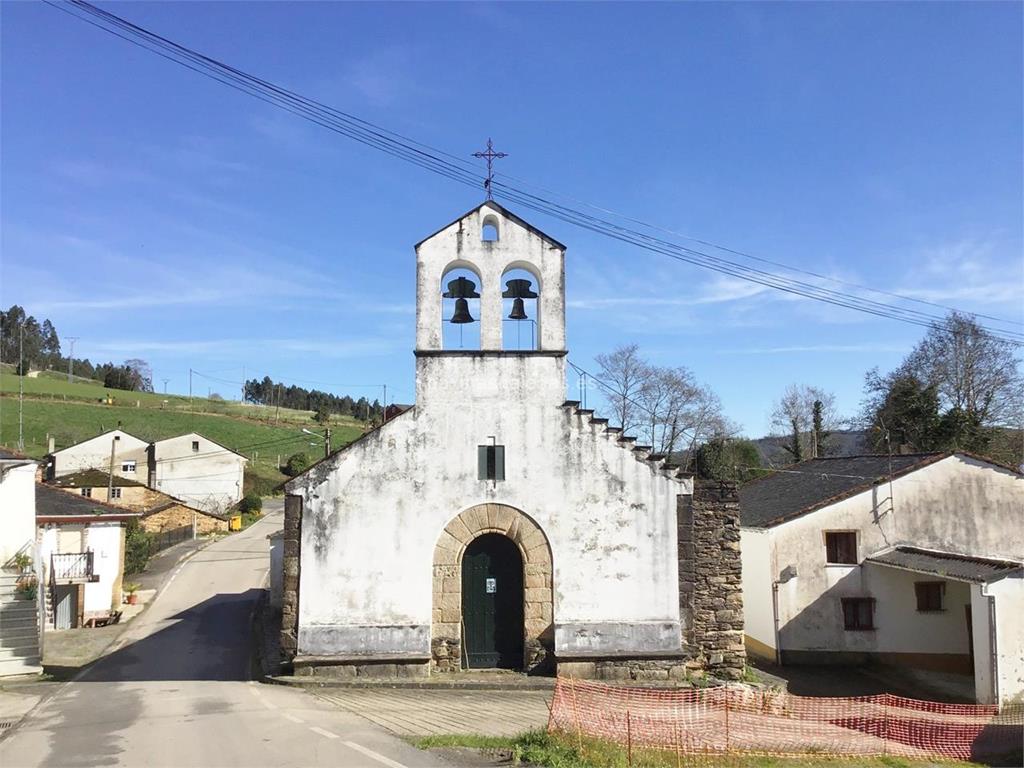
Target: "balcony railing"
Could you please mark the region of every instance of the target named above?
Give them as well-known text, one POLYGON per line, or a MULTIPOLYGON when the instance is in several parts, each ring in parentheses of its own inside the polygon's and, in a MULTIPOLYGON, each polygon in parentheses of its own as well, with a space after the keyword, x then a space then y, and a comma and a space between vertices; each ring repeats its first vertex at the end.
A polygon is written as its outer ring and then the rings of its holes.
POLYGON ((51 578, 57 582, 83 582, 96 580, 93 569, 94 555, 92 551, 81 553, 51 553, 51 578))

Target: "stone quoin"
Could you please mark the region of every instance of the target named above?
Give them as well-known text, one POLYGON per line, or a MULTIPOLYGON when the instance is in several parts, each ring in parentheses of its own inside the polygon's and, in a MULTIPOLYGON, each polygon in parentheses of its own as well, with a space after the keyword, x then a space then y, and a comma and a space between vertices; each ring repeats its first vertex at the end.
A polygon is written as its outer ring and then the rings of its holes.
POLYGON ((558 672, 588 677, 654 679, 680 678, 699 666, 739 678, 744 662, 738 543, 738 507, 734 489, 719 487, 693 498, 693 480, 575 402, 566 401, 565 247, 493 201, 487 201, 416 245, 416 405, 287 482, 282 567, 282 652, 297 674, 415 676, 500 666, 535 674, 558 672))

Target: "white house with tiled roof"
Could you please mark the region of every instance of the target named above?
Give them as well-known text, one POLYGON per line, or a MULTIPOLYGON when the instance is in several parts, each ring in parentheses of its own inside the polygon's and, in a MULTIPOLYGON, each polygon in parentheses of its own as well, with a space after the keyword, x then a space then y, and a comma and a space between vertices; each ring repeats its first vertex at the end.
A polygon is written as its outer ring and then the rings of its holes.
POLYGON ((1010 702, 1024 698, 1024 478, 1019 471, 962 452, 906 455, 823 458, 801 462, 740 487, 745 628, 748 652, 789 664, 879 662, 972 675, 978 702, 1010 702))
POLYGON ((554 669, 587 676, 676 675, 691 654, 685 635, 691 627, 691 609, 680 589, 680 505, 689 506, 692 480, 579 404, 566 401, 565 246, 490 200, 450 223, 417 245, 416 405, 286 484, 283 645, 297 668, 355 667, 350 674, 422 674, 468 668, 504 667, 533 672, 554 669))

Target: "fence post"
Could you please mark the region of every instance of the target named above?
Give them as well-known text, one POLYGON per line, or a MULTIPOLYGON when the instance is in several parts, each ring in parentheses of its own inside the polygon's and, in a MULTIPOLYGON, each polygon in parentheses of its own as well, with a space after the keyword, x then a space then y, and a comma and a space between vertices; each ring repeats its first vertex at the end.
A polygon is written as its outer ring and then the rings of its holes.
POLYGON ((727 754, 730 749, 730 733, 729 710, 730 691, 728 687, 724 688, 725 698, 725 750, 727 754))
POLYGON ((631 768, 633 764, 632 753, 631 717, 629 710, 627 708, 626 713, 627 737, 627 765, 631 768))
POLYGON ((573 702, 574 714, 576 725, 578 748, 581 758, 583 753, 581 727, 578 704, 576 694, 574 677, 570 677, 570 686, 573 702))
POLYGON ((888 753, 889 727, 888 704, 889 693, 882 694, 883 716, 883 755, 887 755, 888 753))

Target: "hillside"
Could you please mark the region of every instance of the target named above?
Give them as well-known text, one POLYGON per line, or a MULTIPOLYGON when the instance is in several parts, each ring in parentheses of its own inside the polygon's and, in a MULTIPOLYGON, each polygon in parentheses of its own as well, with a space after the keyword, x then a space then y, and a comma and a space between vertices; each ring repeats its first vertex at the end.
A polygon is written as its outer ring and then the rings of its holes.
MULTIPOLYGON (((311 412, 263 407, 229 401, 193 398, 191 404, 187 396, 139 393, 108 389, 95 382, 67 382, 64 376, 45 372, 36 377, 20 378, 4 370, 0 372, 0 446, 15 448, 18 440, 18 388, 24 384, 25 398, 23 410, 25 454, 38 459, 47 453, 47 436, 54 438, 56 448, 63 448, 117 426, 144 440, 154 440, 194 431, 250 458, 246 484, 264 491, 286 478, 278 469, 280 463, 291 454, 302 451, 314 459, 323 453, 323 439, 301 433, 304 428, 322 435, 323 428, 313 421, 311 412)), ((365 425, 352 419, 339 419, 331 424, 332 447, 336 448, 351 441, 363 433, 365 425)))

